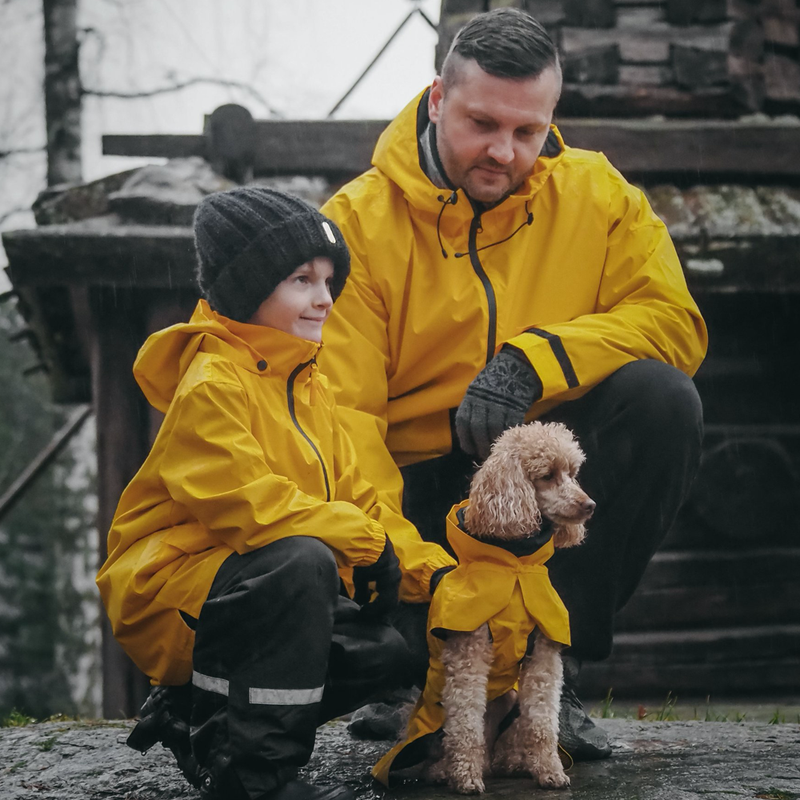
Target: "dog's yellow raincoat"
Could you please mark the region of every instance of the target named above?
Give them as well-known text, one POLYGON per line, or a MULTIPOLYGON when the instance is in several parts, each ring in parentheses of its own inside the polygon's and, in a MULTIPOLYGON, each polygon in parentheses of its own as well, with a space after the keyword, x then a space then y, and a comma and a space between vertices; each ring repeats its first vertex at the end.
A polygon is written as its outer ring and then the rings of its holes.
MULTIPOLYGON (((411 766, 426 757, 426 749, 421 742, 415 747, 408 746, 439 730, 444 722, 445 714, 441 701, 444 679, 444 671, 441 659, 443 641, 449 631, 472 631, 487 623, 491 634, 494 659, 487 686, 487 702, 503 695, 515 686, 530 634, 537 628, 550 639, 565 645, 570 643, 568 612, 552 585, 545 562, 554 554, 553 538, 536 537, 526 541, 536 549, 530 552, 516 554, 499 543, 476 539, 467 533, 462 523, 466 501, 453 507, 447 519, 447 537, 459 561, 459 566, 444 576, 433 596, 428 619, 430 662, 425 688, 410 718, 405 740, 387 753, 373 769, 373 777, 389 787, 393 771, 411 766)), ((509 543, 509 548, 526 543, 509 543)))

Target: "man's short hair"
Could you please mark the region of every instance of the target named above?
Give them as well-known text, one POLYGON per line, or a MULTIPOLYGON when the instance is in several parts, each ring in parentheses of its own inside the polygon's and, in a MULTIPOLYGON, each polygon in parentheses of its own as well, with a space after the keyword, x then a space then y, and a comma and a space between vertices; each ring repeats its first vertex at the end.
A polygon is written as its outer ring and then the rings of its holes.
POLYGON ((511 8, 502 8, 476 15, 458 32, 442 65, 442 79, 445 85, 452 85, 457 81, 458 64, 461 59, 472 59, 488 74, 498 77, 519 79, 537 77, 546 69, 554 66, 560 73, 560 67, 557 48, 543 26, 526 12, 511 8))

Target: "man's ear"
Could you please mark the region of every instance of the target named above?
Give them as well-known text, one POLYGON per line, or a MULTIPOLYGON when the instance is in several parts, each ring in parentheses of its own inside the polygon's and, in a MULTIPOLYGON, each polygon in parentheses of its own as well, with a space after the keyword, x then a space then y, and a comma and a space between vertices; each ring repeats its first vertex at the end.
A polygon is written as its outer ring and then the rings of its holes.
POLYGON ((428 113, 430 121, 437 125, 441 117, 441 108, 444 97, 444 90, 441 76, 437 75, 434 79, 430 91, 428 101, 428 113))

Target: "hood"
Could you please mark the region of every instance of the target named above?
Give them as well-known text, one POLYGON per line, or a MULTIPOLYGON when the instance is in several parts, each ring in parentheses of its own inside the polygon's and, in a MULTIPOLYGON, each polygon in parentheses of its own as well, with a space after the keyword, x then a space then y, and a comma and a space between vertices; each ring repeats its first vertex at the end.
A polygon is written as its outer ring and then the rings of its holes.
MULTIPOLYGON (((372 164, 400 187, 411 206, 436 213, 441 209, 442 203, 438 196, 447 196, 449 192, 434 185, 422 169, 419 148, 419 135, 426 127, 429 121, 427 106, 429 86, 409 103, 381 134, 374 152, 372 164)), ((515 193, 501 202, 496 208, 505 210, 515 209, 531 199, 545 183, 563 156, 566 147, 556 125, 552 125, 541 154, 535 163, 532 172, 515 193)), ((472 215, 470 202, 462 202, 458 207, 472 215)), ((459 189, 457 194, 465 200, 463 190, 459 189)))
POLYGON ((246 370, 260 374, 289 374, 298 364, 314 360, 320 348, 320 344, 301 339, 273 328, 236 322, 213 311, 205 300, 200 300, 189 322, 174 325, 151 335, 140 350, 133 367, 134 377, 151 405, 165 413, 173 398, 180 382, 198 352, 206 352, 222 356, 246 370))

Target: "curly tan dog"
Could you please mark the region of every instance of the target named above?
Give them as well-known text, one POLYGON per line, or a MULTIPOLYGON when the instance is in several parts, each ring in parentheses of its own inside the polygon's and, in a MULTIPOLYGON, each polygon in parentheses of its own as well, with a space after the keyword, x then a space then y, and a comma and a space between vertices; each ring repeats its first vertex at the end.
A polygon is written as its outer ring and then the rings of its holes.
MULTIPOLYGON (((528 628, 523 624, 516 634, 527 635, 537 628, 517 670, 520 714, 498 739, 491 754, 485 729, 487 689, 491 684, 493 670, 508 669, 498 662, 498 633, 493 621, 505 629, 511 627, 504 618, 507 608, 473 631, 448 631, 440 653, 445 675, 441 701, 444 708, 444 758, 432 768, 431 777, 444 778, 459 793, 479 793, 484 791, 484 775, 532 775, 542 788, 563 788, 570 785, 558 755, 558 721, 562 679, 561 644, 548 638, 535 609, 530 608, 523 579, 518 579, 519 602, 533 612, 528 628)), ((592 515, 596 503, 577 484, 576 475, 585 457, 571 433, 564 425, 533 423, 507 430, 494 444, 490 455, 474 477, 463 516, 464 526, 472 537, 495 545, 523 540, 552 531, 552 545, 557 548, 572 547, 583 542, 585 521, 592 515)))

